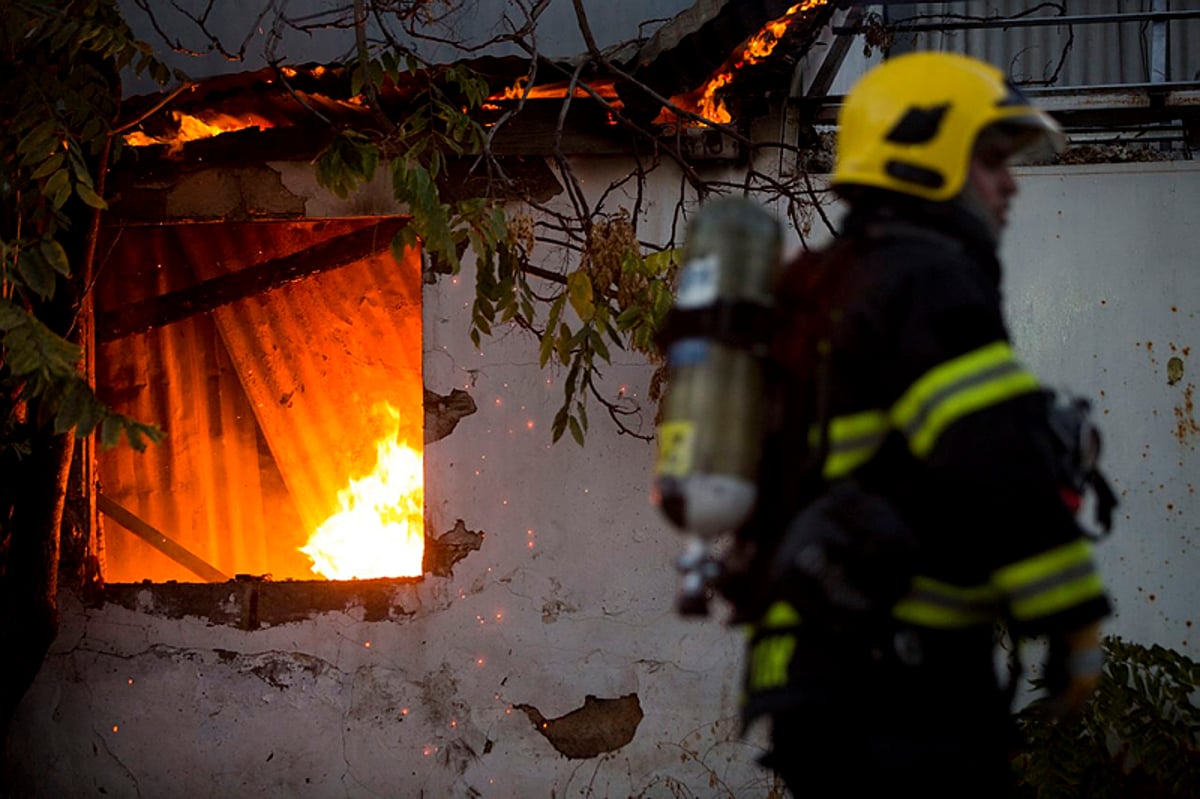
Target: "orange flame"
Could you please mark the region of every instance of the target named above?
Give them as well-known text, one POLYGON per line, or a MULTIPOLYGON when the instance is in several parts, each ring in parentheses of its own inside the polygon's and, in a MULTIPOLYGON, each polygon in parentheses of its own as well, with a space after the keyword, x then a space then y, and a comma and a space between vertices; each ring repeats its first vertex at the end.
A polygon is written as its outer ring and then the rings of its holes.
POLYGON ((178 130, 168 135, 152 136, 138 130, 123 137, 126 143, 134 147, 161 144, 167 144, 172 153, 178 152, 186 142, 209 138, 225 133, 251 128, 263 129, 272 127, 272 123, 263 118, 253 114, 238 117, 222 113, 211 114, 205 119, 178 111, 170 111, 172 118, 177 122, 178 130))
MULTIPOLYGON (((527 76, 520 76, 515 80, 514 84, 497 93, 490 95, 487 99, 494 102, 520 100, 523 96, 530 100, 551 99, 562 99, 566 97, 569 86, 568 81, 537 85, 529 89, 526 96, 527 76)), ((607 100, 613 100, 618 97, 613 79, 601 79, 587 83, 587 87, 598 96, 607 100)), ((577 98, 585 98, 593 96, 581 85, 576 85, 572 97, 577 98)))
POLYGON ((720 124, 728 123, 732 120, 732 116, 726 107, 724 101, 715 97, 716 92, 730 82, 733 77, 733 72, 723 72, 712 78, 705 86, 698 105, 698 113, 707 119, 720 124))
MULTIPOLYGON (((697 113, 713 123, 723 124, 731 121, 732 117, 724 102, 716 97, 716 93, 731 81, 735 72, 748 64, 754 64, 770 56, 792 22, 799 15, 827 4, 829 0, 805 0, 788 8, 784 15, 767 23, 761 30, 748 40, 739 57, 730 59, 705 85, 700 91, 672 99, 673 103, 682 108, 694 108, 697 113)), ((661 115, 658 122, 666 121, 661 115)))
POLYGON ((350 478, 347 488, 338 492, 340 510, 324 521, 300 549, 313 560, 312 572, 336 580, 421 576, 424 542, 423 531, 423 457, 421 452, 396 439, 400 416, 396 409, 385 404, 386 413, 394 420, 391 429, 376 442, 377 455, 374 471, 359 479, 350 478))

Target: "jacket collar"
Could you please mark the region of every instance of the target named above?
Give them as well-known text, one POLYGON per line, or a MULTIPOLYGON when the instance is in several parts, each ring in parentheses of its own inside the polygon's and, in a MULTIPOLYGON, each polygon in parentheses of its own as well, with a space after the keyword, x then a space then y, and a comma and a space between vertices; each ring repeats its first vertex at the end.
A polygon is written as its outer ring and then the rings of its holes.
POLYGON ((948 247, 957 248, 978 264, 990 281, 998 287, 1001 276, 1001 269, 997 255, 997 242, 983 221, 956 202, 934 203, 888 192, 866 194, 854 202, 842 225, 842 235, 847 237, 874 240, 890 238, 918 238, 943 243, 948 247))

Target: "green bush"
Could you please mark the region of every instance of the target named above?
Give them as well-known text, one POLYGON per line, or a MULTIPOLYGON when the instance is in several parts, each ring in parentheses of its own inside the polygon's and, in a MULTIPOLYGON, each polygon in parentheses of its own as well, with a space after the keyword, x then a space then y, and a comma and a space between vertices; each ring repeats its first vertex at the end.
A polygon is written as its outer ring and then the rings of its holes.
POLYGON ((1200 706, 1197 699, 1200 665, 1176 651, 1156 645, 1146 647, 1109 636, 1102 642, 1106 660, 1102 678, 1094 695, 1078 716, 1067 721, 1052 721, 1044 701, 1035 702, 1020 712, 1016 718, 1026 746, 1013 760, 1023 797, 1042 799, 1134 799, 1200 799, 1200 706))

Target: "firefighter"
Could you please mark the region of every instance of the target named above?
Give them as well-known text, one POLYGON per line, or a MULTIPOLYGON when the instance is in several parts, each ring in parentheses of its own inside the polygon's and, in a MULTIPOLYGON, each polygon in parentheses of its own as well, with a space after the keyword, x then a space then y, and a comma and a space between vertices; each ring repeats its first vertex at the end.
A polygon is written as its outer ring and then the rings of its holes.
MULTIPOLYGON (((1095 688, 1101 669, 1100 622, 1111 609, 1085 533, 1075 515, 1049 420, 1047 393, 1014 353, 1002 313, 997 247, 1016 188, 1007 163, 1036 144, 1062 149, 1064 138, 1054 119, 1032 105, 994 66, 952 53, 914 53, 896 57, 867 73, 848 94, 840 111, 833 188, 850 209, 818 268, 809 261, 787 268, 781 293, 811 291, 822 268, 842 287, 825 299, 824 369, 804 368, 796 334, 777 348, 780 365, 819 382, 819 416, 805 418, 804 440, 819 450, 820 491, 791 510, 751 632, 746 671, 746 718, 771 717, 772 752, 765 758, 797 797, 853 796, 992 797, 1012 794, 1012 687, 1000 644, 1032 638, 1049 640, 1043 674, 1059 712, 1074 713, 1095 688)), ((790 496, 787 485, 773 489, 776 498, 790 496)))

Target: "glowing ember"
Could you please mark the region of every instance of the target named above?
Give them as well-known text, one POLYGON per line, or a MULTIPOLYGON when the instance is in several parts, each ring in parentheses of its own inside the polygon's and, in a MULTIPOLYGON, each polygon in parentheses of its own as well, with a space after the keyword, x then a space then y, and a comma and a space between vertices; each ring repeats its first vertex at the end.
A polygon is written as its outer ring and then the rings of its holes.
POLYGON ((172 152, 176 152, 187 142, 214 137, 223 133, 252 128, 263 129, 273 127, 270 122, 256 115, 250 114, 239 117, 221 113, 210 114, 206 120, 180 111, 170 111, 171 115, 177 124, 177 131, 160 136, 151 136, 139 131, 128 134, 124 137, 126 143, 134 147, 161 144, 167 144, 172 152))
POLYGON ((390 406, 385 407, 394 422, 391 432, 376 442, 377 456, 374 471, 360 479, 350 479, 348 487, 337 493, 341 509, 321 524, 300 550, 313 559, 312 572, 333 579, 366 579, 386 577, 420 576, 422 572, 423 544, 423 453, 395 440, 400 414, 390 406))

